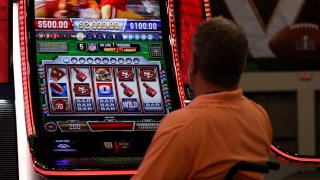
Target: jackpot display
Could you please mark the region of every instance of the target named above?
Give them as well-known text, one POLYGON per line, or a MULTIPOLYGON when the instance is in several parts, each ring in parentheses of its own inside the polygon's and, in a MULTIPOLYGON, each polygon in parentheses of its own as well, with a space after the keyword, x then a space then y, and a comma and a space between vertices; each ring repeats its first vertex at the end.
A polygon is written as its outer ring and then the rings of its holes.
POLYGON ((45 133, 60 132, 91 132, 114 131, 153 131, 157 129, 160 119, 173 109, 172 104, 167 73, 168 69, 164 54, 162 27, 160 15, 160 6, 158 1, 108 1, 80 0, 76 1, 34 0, 35 6, 34 36, 36 44, 36 53, 35 60, 38 74, 37 81, 39 89, 37 97, 41 107, 41 116, 38 120, 42 129, 45 133))

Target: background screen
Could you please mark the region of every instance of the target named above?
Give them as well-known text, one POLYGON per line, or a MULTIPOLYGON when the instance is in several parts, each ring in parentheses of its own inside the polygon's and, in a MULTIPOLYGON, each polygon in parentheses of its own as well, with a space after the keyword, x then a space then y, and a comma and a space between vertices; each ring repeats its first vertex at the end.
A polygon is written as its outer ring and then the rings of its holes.
POLYGON ((138 1, 122 0, 35 0, 35 21, 36 59, 38 75, 39 95, 42 114, 41 122, 45 131, 50 132, 90 132, 113 131, 151 131, 156 130, 160 119, 172 109, 169 87, 163 49, 159 0, 150 0, 138 1))
POLYGON ((318 70, 320 56, 319 35, 320 14, 319 11, 320 0, 272 0, 268 1, 254 0, 237 1, 229 0, 214 0, 214 4, 212 7, 213 16, 223 16, 232 19, 243 26, 248 38, 250 54, 248 60, 246 71, 290 71, 313 70, 318 70))

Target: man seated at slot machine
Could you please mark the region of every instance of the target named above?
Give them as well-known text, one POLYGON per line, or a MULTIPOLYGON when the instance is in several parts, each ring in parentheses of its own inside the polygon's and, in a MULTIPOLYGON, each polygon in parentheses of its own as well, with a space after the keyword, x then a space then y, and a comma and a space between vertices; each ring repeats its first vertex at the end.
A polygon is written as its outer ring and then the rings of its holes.
MULTIPOLYGON (((194 92, 196 97, 186 108, 178 110, 164 117, 140 166, 137 173, 132 179, 152 180, 212 179, 216 180, 223 179, 232 166, 241 161, 247 161, 261 163, 268 161, 272 139, 272 128, 266 111, 259 105, 245 97, 239 83, 248 55, 248 41, 243 28, 231 21, 222 17, 217 17, 210 20, 202 22, 198 27, 192 39, 192 51, 193 55, 190 63, 188 75, 191 88, 194 92)), ((234 179, 263 179, 263 175, 253 172, 239 171, 234 179)))

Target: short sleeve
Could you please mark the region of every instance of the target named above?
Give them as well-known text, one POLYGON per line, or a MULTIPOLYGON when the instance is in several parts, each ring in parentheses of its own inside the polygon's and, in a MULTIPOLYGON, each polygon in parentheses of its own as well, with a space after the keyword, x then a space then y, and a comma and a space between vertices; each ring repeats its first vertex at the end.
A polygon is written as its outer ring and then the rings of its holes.
POLYGON ((138 173, 131 180, 151 180, 176 179, 185 179, 187 178, 193 163, 193 157, 192 152, 182 136, 181 130, 182 130, 184 126, 173 123, 166 123, 175 117, 173 116, 167 116, 163 121, 154 137, 154 138, 145 156, 143 161, 138 170, 138 173))

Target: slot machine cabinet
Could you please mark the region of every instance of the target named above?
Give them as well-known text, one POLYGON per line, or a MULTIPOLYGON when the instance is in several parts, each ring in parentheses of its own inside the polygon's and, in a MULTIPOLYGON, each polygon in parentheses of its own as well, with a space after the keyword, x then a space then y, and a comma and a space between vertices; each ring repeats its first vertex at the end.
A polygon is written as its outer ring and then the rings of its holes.
POLYGON ((180 50, 180 60, 182 76, 182 80, 184 87, 186 98, 186 103, 190 102, 194 96, 188 84, 188 68, 189 64, 192 54, 192 36, 196 29, 199 23, 205 19, 209 19, 212 17, 211 10, 211 0, 177 0, 177 8, 179 13, 177 15, 178 23, 177 27, 178 31, 178 42, 180 50))
POLYGON ((10 70, 10 65, 8 49, 9 49, 11 44, 11 40, 9 39, 12 33, 8 30, 10 29, 11 30, 10 24, 11 25, 9 13, 11 13, 11 8, 8 1, 3 1, 1 2, 0 3, 0 14, 2 18, 0 20, 0 44, 2 48, 0 49, 0 53, 4 55, 3 56, 0 60, 2 65, 0 68, 0 83, 2 84, 7 83, 9 82, 10 74, 8 73, 12 73, 10 70))
POLYGON ((59 9, 68 5, 59 5, 58 10, 52 13, 53 6, 57 5, 48 0, 39 0, 31 1, 19 0, 19 26, 20 56, 16 56, 15 62, 19 60, 21 72, 19 81, 21 89, 17 89, 24 103, 16 111, 24 112, 24 116, 18 117, 25 119, 29 150, 28 155, 31 159, 33 169, 38 173, 45 176, 95 176, 134 175, 139 165, 156 129, 164 115, 176 109, 183 107, 185 98, 181 80, 175 24, 174 1, 148 1, 148 4, 128 2, 126 7, 117 7, 109 4, 105 7, 114 13, 112 18, 88 17, 86 13, 94 12, 96 8, 81 8, 80 4, 73 4, 72 8, 59 9))

